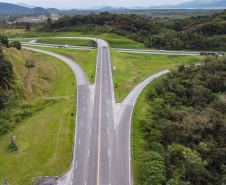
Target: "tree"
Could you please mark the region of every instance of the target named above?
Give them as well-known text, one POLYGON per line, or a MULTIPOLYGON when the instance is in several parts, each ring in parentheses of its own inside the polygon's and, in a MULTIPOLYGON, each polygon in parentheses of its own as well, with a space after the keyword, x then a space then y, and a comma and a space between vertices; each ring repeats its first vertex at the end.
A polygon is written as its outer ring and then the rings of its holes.
POLYGON ((4 56, 2 52, 2 48, 0 44, 0 86, 6 91, 8 91, 10 82, 12 78, 13 68, 12 64, 4 58, 4 56))
POLYGON ((28 22, 26 25, 26 31, 31 31, 30 26, 30 24, 28 22))
POLYGON ((141 166, 142 164, 141 171, 141 176, 143 181, 143 185, 157 185, 164 184, 166 180, 165 176, 166 170, 163 157, 159 154, 153 151, 149 151, 141 155, 141 166))
POLYGON ((12 41, 10 44, 10 46, 14 47, 19 50, 21 50, 21 43, 18 41, 12 41))

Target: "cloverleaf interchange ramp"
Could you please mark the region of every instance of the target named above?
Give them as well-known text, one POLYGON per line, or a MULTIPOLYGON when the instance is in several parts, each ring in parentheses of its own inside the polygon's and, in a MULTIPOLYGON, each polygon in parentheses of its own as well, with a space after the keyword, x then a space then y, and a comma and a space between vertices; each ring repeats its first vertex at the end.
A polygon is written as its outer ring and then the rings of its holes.
MULTIPOLYGON (((25 47, 23 48, 44 53, 57 57, 67 63, 73 70, 76 76, 77 84, 77 104, 76 125, 74 141, 74 147, 73 158, 70 169, 62 176, 58 178, 56 182, 51 182, 52 184, 81 185, 132 185, 133 183, 131 164, 131 145, 130 136, 131 120, 134 104, 145 86, 155 78, 168 72, 168 70, 161 72, 146 79, 133 90, 125 99, 122 103, 116 105, 115 100, 111 65, 109 47, 105 40, 97 39, 98 46, 98 50, 96 66, 96 77, 93 91, 88 79, 80 65, 68 58, 52 52, 25 47)), ((43 185, 49 181, 44 179, 41 181, 43 185)), ((96 41, 96 38, 85 38, 90 39, 96 41)))

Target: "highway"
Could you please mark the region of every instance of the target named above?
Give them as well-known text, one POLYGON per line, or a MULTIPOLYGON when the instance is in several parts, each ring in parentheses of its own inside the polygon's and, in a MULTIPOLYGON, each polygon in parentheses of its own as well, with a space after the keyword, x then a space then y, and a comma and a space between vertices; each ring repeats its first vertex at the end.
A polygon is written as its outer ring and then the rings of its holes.
MULTIPOLYGON (((76 76, 77 84, 77 110, 75 123, 76 123, 74 142, 73 160, 69 169, 64 175, 58 178, 56 182, 51 182, 52 184, 67 185, 132 185, 133 181, 131 163, 131 120, 134 106, 137 99, 145 86, 155 78, 169 72, 168 70, 153 75, 145 80, 134 88, 127 96, 121 104, 117 104, 115 100, 112 73, 109 48, 107 42, 97 38, 98 45, 98 49, 96 67, 96 73, 95 84, 91 85, 90 84, 88 79, 82 68, 74 61, 66 57, 52 52, 25 47, 23 48, 48 54, 58 58, 67 63, 73 70, 76 76)), ((41 184, 45 184, 45 177, 44 179, 41 184)))
POLYGON ((48 54, 56 57, 68 63, 76 74, 77 84, 77 102, 76 125, 74 143, 74 151, 73 158, 70 170, 65 175, 58 179, 57 184, 78 185, 98 185, 111 184, 111 180, 110 176, 111 172, 113 139, 114 123, 113 111, 114 93, 111 69, 110 57, 108 45, 104 40, 98 39, 98 54, 96 66, 96 77, 94 87, 90 85, 84 72, 78 64, 68 58, 51 52, 25 47, 23 48, 48 54))
MULTIPOLYGON (((198 51, 180 51, 162 50, 152 50, 136 49, 132 49, 116 48, 112 48, 118 52, 127 53, 137 53, 148 54, 152 54, 177 55, 189 55, 196 56, 200 55, 200 52, 198 51)), ((30 46, 47 47, 59 47, 63 45, 51 44, 46 44, 38 43, 34 42, 37 40, 33 40, 29 42, 21 42, 22 45, 26 46, 30 46)), ((96 47, 78 46, 74 46, 68 45, 67 49, 71 49, 86 50, 94 50, 95 48, 96 47)), ((51 37, 54 38, 67 38, 86 39, 90 39, 94 41, 96 41, 96 38, 80 37, 51 37)), ((97 40, 99 40, 98 38, 97 40)))

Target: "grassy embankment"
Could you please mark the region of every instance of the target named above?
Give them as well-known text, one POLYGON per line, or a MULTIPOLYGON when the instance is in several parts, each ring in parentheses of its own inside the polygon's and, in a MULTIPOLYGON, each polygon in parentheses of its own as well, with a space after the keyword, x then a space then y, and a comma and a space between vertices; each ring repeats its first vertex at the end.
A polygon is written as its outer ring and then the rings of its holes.
MULTIPOLYGON (((77 62, 83 69, 87 75, 91 84, 93 84, 95 81, 96 62, 97 49, 91 51, 87 50, 74 50, 68 49, 52 48, 40 47, 32 46, 32 48, 42 49, 43 50, 54 52, 67 57, 77 62)), ((30 45, 29 47, 31 47, 30 45)))
POLYGON ((145 54, 141 54, 123 53, 119 53, 112 49, 111 51, 113 70, 115 66, 114 75, 114 79, 115 93, 117 102, 121 102, 130 91, 138 84, 143 80, 149 76, 163 70, 171 68, 182 64, 185 65, 192 63, 200 63, 204 60, 202 56, 191 56, 171 55, 167 55, 145 54))
POLYGON ((21 102, 20 109, 14 110, 14 112, 19 112, 24 111, 21 109, 29 109, 32 115, 27 117, 17 124, 16 128, 10 131, 11 132, 0 137, 0 178, 10 178, 9 185, 21 185, 30 184, 33 177, 43 175, 58 175, 64 172, 69 166, 71 161, 73 140, 74 118, 70 113, 75 113, 76 95, 76 85, 71 85, 75 83, 75 75, 69 66, 63 62, 53 57, 44 54, 31 52, 31 51, 20 51, 10 48, 5 51, 8 57, 13 64, 16 81, 19 84, 23 84, 23 96, 28 97, 21 102), (16 136, 19 152, 11 151, 7 148, 10 142, 10 133, 16 136), (31 59, 35 60, 35 67, 30 69, 29 72, 25 67, 25 59, 31 59), (56 70, 57 72, 57 79, 56 76, 56 70))

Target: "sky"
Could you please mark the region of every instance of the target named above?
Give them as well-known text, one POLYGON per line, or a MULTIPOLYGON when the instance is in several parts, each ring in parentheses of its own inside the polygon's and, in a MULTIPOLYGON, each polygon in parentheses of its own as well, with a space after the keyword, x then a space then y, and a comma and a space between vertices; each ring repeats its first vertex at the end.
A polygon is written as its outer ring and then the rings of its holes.
MULTIPOLYGON (((18 2, 22 3, 26 3, 26 4, 38 6, 46 8, 47 7, 51 8, 66 9, 79 9, 84 8, 82 9, 88 8, 105 5, 107 6, 120 7, 134 7, 138 6, 143 7, 163 5, 174 5, 186 2, 194 1, 192 0, 0 0, 0 1, 8 3, 18 3, 18 2)), ((217 1, 221 1, 219 0, 197 0, 196 1, 210 2, 217 1)))

